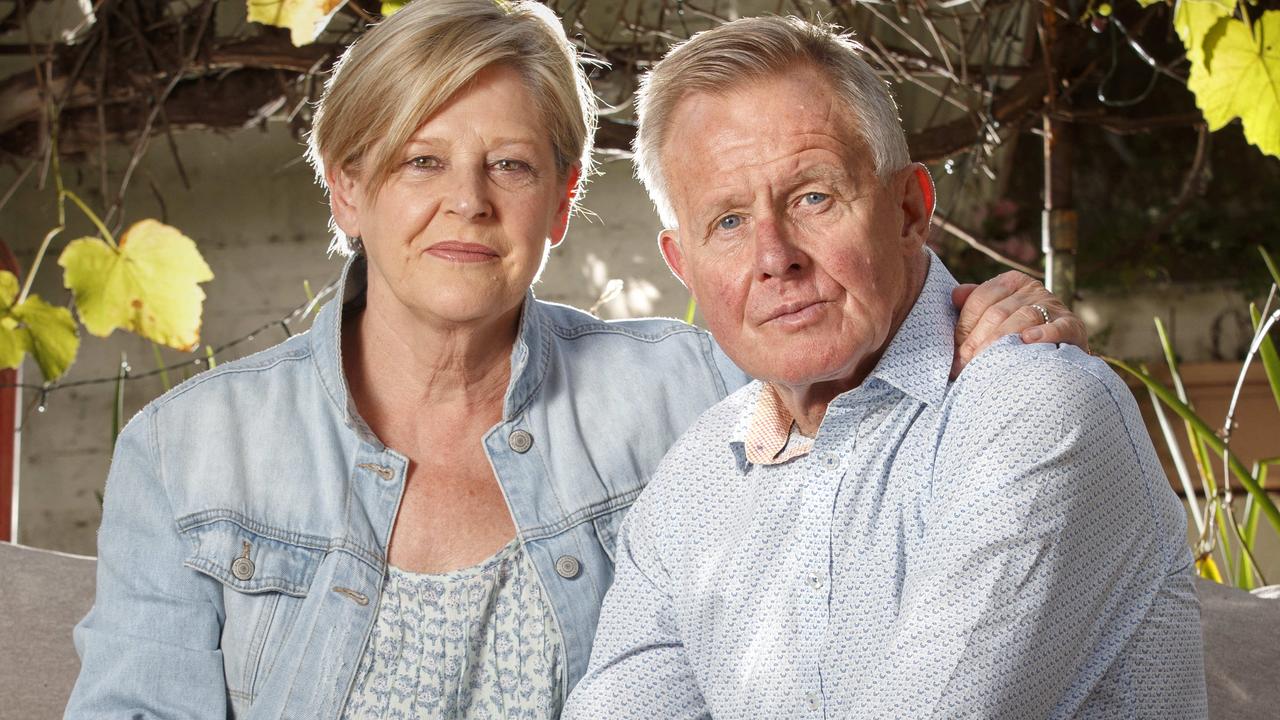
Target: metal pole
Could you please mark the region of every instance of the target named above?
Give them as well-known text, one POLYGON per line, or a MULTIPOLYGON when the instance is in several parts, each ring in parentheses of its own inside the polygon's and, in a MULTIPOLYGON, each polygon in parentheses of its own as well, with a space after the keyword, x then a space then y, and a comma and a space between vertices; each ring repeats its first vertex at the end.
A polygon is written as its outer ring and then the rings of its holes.
POLYGON ((1048 103, 1042 126, 1044 138, 1044 208, 1042 214, 1042 249, 1045 254, 1046 287, 1053 292, 1070 308, 1073 303, 1076 285, 1077 215, 1073 206, 1071 168, 1073 128, 1070 123, 1054 118, 1057 102, 1057 76, 1053 71, 1059 19, 1055 11, 1059 8, 1066 9, 1069 4, 1059 0, 1053 3, 1046 3, 1043 13, 1043 49, 1048 77, 1048 103))

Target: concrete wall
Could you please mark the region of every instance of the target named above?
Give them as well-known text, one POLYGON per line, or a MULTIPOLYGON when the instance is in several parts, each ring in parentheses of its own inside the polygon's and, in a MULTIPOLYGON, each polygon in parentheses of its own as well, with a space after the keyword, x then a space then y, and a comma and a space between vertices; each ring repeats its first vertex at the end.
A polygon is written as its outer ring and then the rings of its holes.
MULTIPOLYGON (((305 300, 304 280, 317 290, 337 276, 341 262, 327 256, 328 233, 326 200, 300 156, 301 147, 281 125, 265 130, 248 130, 226 135, 192 134, 178 136, 179 150, 192 185, 185 189, 164 141, 155 142, 139 169, 128 197, 127 218, 160 217, 195 238, 216 276, 206 287, 203 342, 216 347, 281 317, 305 300)), ((542 298, 591 308, 612 279, 622 280, 623 290, 597 309, 606 318, 656 314, 680 317, 685 313, 689 296, 660 260, 655 240, 659 225, 627 162, 610 162, 592 184, 584 202, 593 215, 575 219, 567 241, 555 249, 536 291, 542 298)), ((40 393, 28 392, 22 435, 19 540, 27 544, 78 553, 94 552, 100 492, 110 462, 112 383, 56 391, 47 397, 45 413, 33 412, 40 393)), ((1159 356, 1150 317, 1161 314, 1170 325, 1179 352, 1186 361, 1236 355, 1245 332, 1238 316, 1245 300, 1236 293, 1216 288, 1154 288, 1139 294, 1088 294, 1079 310, 1093 331, 1107 335, 1103 348, 1114 355, 1153 359, 1159 356)), ((0 213, 0 236, 28 266, 41 237, 55 222, 52 189, 38 190, 33 176, 0 213)), ((113 376, 124 353, 136 375, 156 367, 151 345, 120 331, 107 339, 84 336, 79 358, 65 381, 113 376)), ((34 290, 54 303, 68 300, 55 259, 65 242, 92 229, 70 208, 71 227, 56 242, 34 290)), ((99 208, 98 177, 94 167, 69 164, 63 169, 68 184, 99 208)), ((164 390, 159 377, 127 382, 124 407, 128 416, 164 390)), ((285 336, 277 325, 218 357, 223 361, 274 344, 285 336)), ((189 362, 203 355, 203 348, 193 356, 164 350, 165 362, 189 362)), ((7 188, 17 171, 0 168, 0 189, 7 188)), ((26 381, 39 383, 39 371, 28 362, 26 381)), ((123 167, 123 152, 113 150, 112 166, 123 167)))

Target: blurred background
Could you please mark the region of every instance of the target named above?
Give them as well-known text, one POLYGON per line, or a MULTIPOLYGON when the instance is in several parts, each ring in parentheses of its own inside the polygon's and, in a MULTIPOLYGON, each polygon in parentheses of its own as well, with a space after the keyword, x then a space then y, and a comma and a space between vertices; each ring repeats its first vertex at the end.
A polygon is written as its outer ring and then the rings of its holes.
MULTIPOLYGON (((930 244, 961 281, 981 281, 1013 266, 1048 281, 1088 324, 1093 351, 1143 369, 1193 408, 1205 425, 1190 432, 1172 405, 1153 404, 1147 386, 1126 371, 1174 489, 1188 499, 1189 539, 1202 556, 1201 571, 1244 586, 1280 582, 1280 537, 1258 489, 1280 448, 1280 360, 1270 378, 1261 355, 1240 374, 1261 325, 1277 308, 1261 247, 1280 260, 1280 90, 1264 78, 1280 76, 1280 3, 1217 0, 830 2, 699 0, 559 0, 549 3, 592 63, 591 80, 605 108, 596 144, 601 164, 565 243, 554 250, 535 293, 612 318, 660 315, 693 319, 688 295, 657 254, 658 219, 631 170, 629 148, 634 129, 631 97, 640 75, 674 43, 735 17, 774 12, 824 20, 852 31, 898 98, 913 157, 928 164, 938 184, 939 210, 930 244), (1240 467, 1224 469, 1220 448, 1233 395, 1236 399, 1229 442, 1240 467)), ((56 260, 71 239, 125 231, 140 219, 153 218, 191 237, 210 268, 198 347, 179 351, 122 330, 99 338, 80 328, 74 363, 54 379, 34 361, 38 347, 0 382, 0 437, 11 405, 12 443, 0 458, 0 540, 92 555, 114 434, 122 421, 170 387, 208 367, 275 344, 310 324, 309 306, 338 275, 342 261, 330 255, 327 201, 303 157, 305 133, 328 71, 345 46, 401 4, 361 0, 181 0, 0 0, 0 256, 31 293, 58 307, 73 305, 56 260), (59 183, 102 221, 101 229, 59 189, 59 183)), ((5 310, 0 330, 24 327, 19 314, 5 310)))

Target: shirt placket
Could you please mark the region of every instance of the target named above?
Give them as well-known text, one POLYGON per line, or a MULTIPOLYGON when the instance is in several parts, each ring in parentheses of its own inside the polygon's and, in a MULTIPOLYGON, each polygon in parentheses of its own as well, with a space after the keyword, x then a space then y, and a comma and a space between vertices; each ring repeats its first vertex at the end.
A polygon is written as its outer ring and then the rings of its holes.
POLYGON ((804 461, 805 466, 800 470, 811 478, 806 488, 801 520, 804 538, 809 549, 802 580, 802 595, 809 620, 805 625, 812 630, 804 640, 807 657, 813 664, 810 682, 803 692, 800 709, 801 717, 824 718, 831 716, 827 711, 829 694, 824 686, 825 673, 821 664, 822 650, 829 642, 833 575, 832 560, 832 532, 835 501, 852 456, 859 416, 852 408, 829 408, 820 437, 804 461))

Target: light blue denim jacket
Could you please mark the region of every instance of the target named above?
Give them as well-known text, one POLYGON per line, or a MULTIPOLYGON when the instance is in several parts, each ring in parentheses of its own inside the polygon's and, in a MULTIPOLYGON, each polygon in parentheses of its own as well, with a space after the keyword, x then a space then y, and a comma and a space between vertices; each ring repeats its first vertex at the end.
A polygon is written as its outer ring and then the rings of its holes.
MULTIPOLYGON (((354 410, 343 375, 339 340, 344 304, 334 301, 321 310, 311 330, 270 349, 197 376, 145 407, 119 436, 104 499, 95 605, 74 632, 83 667, 67 710, 67 717, 152 718, 226 717, 315 719, 339 717, 375 617, 386 564, 386 548, 404 487, 407 459, 378 441, 354 410)), ((534 300, 531 293, 524 304, 501 421, 482 440, 563 635, 568 692, 586 670, 601 601, 613 577, 613 547, 619 522, 671 444, 707 408, 747 381, 704 332, 675 321, 654 319, 605 323, 577 310, 534 300)), ((357 259, 344 272, 345 299, 364 289, 364 262, 357 259)))

